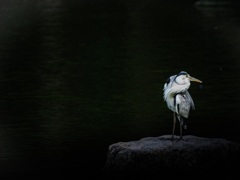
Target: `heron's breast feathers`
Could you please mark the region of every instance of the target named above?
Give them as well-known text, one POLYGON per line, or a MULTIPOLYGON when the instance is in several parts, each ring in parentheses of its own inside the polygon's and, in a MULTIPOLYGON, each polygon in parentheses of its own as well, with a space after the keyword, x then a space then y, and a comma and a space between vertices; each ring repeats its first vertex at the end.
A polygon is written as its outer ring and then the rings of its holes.
POLYGON ((175 87, 174 82, 170 88, 169 85, 171 84, 167 85, 165 83, 164 88, 164 99, 166 102, 168 98, 173 98, 176 94, 183 93, 190 87, 190 85, 188 86, 176 86, 175 87))

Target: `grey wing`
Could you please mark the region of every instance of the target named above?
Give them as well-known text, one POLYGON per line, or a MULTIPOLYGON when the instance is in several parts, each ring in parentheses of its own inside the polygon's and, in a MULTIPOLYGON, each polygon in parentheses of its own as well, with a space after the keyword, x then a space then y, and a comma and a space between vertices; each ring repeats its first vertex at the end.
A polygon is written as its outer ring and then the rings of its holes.
POLYGON ((187 97, 183 94, 178 94, 176 97, 176 111, 178 115, 184 117, 184 118, 188 118, 190 110, 190 106, 191 106, 189 101, 187 97))
POLYGON ((195 108, 195 106, 192 98, 189 92, 187 91, 185 91, 185 94, 189 102, 192 109, 194 110, 195 108))

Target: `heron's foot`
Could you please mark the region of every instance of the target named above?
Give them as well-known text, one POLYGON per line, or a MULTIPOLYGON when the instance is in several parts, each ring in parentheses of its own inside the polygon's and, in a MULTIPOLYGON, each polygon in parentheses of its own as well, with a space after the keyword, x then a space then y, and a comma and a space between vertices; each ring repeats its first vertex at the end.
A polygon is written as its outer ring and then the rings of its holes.
POLYGON ((181 137, 176 141, 180 141, 183 140, 184 141, 183 137, 181 137))

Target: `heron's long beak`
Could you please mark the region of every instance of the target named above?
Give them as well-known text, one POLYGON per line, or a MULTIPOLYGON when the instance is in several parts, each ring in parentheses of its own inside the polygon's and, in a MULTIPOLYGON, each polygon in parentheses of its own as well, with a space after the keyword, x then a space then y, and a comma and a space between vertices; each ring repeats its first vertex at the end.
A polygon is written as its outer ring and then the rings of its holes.
POLYGON ((190 76, 188 77, 190 81, 193 81, 201 83, 203 82, 193 77, 190 76))

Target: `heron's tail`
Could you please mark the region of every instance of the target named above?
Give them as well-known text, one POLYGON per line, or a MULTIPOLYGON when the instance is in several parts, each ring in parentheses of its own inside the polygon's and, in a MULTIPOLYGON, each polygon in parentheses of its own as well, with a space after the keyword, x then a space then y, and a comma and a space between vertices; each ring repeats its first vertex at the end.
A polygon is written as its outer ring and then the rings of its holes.
POLYGON ((184 129, 186 130, 187 128, 187 118, 181 117, 181 124, 182 124, 184 129))
POLYGON ((183 127, 186 131, 187 127, 187 118, 183 118, 183 127))

